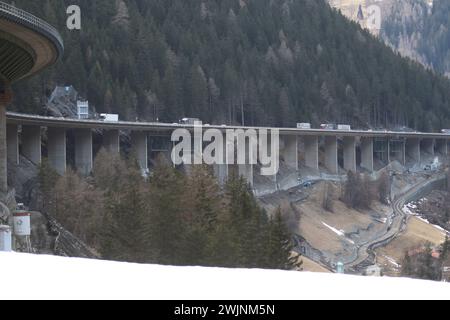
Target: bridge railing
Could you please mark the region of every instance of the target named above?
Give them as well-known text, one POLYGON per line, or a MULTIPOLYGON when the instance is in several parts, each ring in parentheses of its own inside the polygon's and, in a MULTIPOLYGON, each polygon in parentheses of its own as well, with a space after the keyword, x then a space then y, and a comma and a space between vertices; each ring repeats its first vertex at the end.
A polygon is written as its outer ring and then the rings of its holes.
POLYGON ((56 39, 59 43, 62 50, 64 48, 62 39, 59 33, 55 28, 45 21, 25 11, 14 6, 0 1, 0 13, 6 14, 14 17, 20 22, 24 22, 38 29, 43 30, 56 39))

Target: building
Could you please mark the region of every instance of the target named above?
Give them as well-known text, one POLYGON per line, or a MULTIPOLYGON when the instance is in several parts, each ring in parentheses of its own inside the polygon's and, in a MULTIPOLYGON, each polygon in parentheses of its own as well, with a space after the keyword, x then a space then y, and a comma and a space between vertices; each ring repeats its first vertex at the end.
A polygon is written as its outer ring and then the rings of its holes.
POLYGON ((382 270, 378 265, 375 265, 367 267, 366 272, 365 270, 365 275, 367 276, 371 276, 380 277, 382 274, 382 270))
POLYGON ((87 101, 83 101, 77 100, 77 113, 78 119, 88 119, 89 117, 89 102, 87 101))

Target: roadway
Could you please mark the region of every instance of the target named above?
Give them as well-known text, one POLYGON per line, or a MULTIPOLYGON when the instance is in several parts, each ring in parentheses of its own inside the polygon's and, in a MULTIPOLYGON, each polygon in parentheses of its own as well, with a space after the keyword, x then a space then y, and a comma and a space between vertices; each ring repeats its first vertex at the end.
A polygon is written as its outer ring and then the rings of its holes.
POLYGON ((393 212, 392 221, 386 233, 364 244, 357 249, 357 256, 354 260, 345 264, 346 269, 350 269, 357 270, 359 265, 363 264, 370 256, 374 254, 374 249, 386 245, 401 234, 406 223, 407 217, 403 210, 404 205, 416 199, 421 194, 423 190, 428 188, 432 184, 438 181, 446 178, 444 174, 440 174, 434 178, 419 182, 407 191, 396 198, 392 204, 393 212))
MULTIPOLYGON (((47 127, 82 128, 113 130, 154 131, 169 134, 176 129, 186 129, 192 131, 195 126, 186 124, 150 122, 132 122, 126 121, 110 122, 99 120, 90 120, 52 117, 24 114, 12 112, 7 112, 7 123, 11 124, 28 125, 47 127)), ((337 136, 374 137, 387 138, 385 137, 398 138, 441 139, 450 139, 450 134, 413 132, 380 131, 350 130, 307 129, 287 128, 265 127, 230 126, 224 125, 212 125, 204 124, 202 129, 217 129, 221 131, 230 130, 259 130, 263 129, 272 130, 278 130, 281 135, 318 136, 337 136)))

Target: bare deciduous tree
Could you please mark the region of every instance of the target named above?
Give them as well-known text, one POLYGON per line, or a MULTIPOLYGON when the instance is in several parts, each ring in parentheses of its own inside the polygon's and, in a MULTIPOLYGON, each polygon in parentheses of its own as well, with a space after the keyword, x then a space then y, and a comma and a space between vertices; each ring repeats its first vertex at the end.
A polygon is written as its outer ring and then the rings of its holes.
POLYGON ((332 191, 329 183, 328 182, 324 184, 323 191, 322 205, 323 209, 330 212, 334 212, 333 208, 333 204, 332 191))

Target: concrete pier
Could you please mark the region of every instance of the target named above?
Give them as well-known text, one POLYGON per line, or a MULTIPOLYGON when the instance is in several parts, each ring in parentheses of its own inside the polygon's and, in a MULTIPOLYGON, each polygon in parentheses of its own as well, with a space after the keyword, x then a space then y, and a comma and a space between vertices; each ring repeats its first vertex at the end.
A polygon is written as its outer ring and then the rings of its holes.
POLYGON ((348 171, 352 171, 355 172, 357 171, 356 156, 356 137, 344 137, 343 140, 343 147, 344 165, 344 169, 348 171))
POLYGON ((426 154, 434 156, 435 152, 435 141, 434 139, 424 138, 426 139, 422 139, 420 145, 421 152, 426 154))
POLYGON ((48 128, 47 134, 48 138, 48 158, 49 162, 53 169, 54 169, 61 175, 65 174, 67 167, 67 161, 66 156, 67 152, 66 147, 66 129, 62 128, 48 128))
POLYGON ((406 163, 405 143, 405 139, 403 138, 398 138, 394 139, 390 139, 389 142, 389 157, 390 161, 395 161, 395 160, 399 162, 403 165, 407 164, 406 163))
POLYGON ((215 164, 213 167, 215 176, 218 180, 221 185, 225 184, 228 179, 229 172, 228 169, 228 165, 224 164, 215 164))
POLYGON ((238 165, 238 172, 239 176, 241 176, 246 180, 248 184, 253 187, 254 183, 253 176, 253 165, 251 164, 247 164, 243 165, 238 165))
POLYGON ((374 141, 374 157, 375 157, 384 164, 386 165, 390 163, 390 145, 389 138, 375 138, 374 141))
POLYGON ((229 175, 229 167, 226 161, 227 157, 227 150, 225 136, 224 138, 223 151, 223 155, 222 160, 223 164, 214 164, 213 167, 215 177, 218 179, 220 185, 224 185, 228 179, 229 175))
POLYGON ((18 165, 19 163, 19 142, 18 125, 14 124, 8 124, 7 127, 7 158, 9 163, 12 163, 18 165))
MULTIPOLYGON (((6 194, 8 190, 7 179, 7 149, 6 126, 6 106, 2 103, 0 103, 0 194, 6 194)), ((0 199, 1 201, 1 196, 0 199)))
POLYGON ((42 159, 41 148, 41 127, 37 126, 32 126, 22 125, 22 132, 21 136, 22 142, 22 152, 23 156, 38 166, 40 164, 42 159))
POLYGON ((119 130, 105 130, 103 133, 103 147, 106 151, 115 153, 119 153, 120 151, 120 141, 119 130))
POLYGON ((75 129, 75 165, 78 172, 84 175, 88 175, 91 173, 93 165, 93 158, 92 137, 92 133, 91 129, 75 129))
POLYGON ((448 154, 448 140, 446 139, 436 139, 436 148, 435 150, 442 156, 447 156, 448 154))
POLYGON ((406 140, 406 155, 415 161, 413 162, 419 164, 421 160, 420 139, 416 138, 409 138, 407 139, 406 140))
POLYGON ((338 174, 338 148, 337 137, 333 136, 327 136, 324 138, 325 158, 325 167, 329 170, 331 174, 338 174))
POLYGON ((305 136, 303 137, 304 145, 304 153, 305 165, 310 168, 318 171, 319 167, 318 150, 319 152, 318 137, 316 136, 305 136))
POLYGON ((134 157, 135 157, 142 171, 143 170, 147 170, 148 168, 148 139, 147 134, 146 132, 138 131, 132 131, 131 136, 132 153, 134 157))
POLYGON ((251 148, 247 147, 245 151, 246 155, 246 159, 245 164, 239 164, 237 165, 238 169, 238 174, 244 178, 250 186, 254 187, 254 166, 251 162, 253 149, 252 151, 251 148))
POLYGON ((281 153, 282 156, 286 165, 291 168, 297 170, 298 170, 298 143, 297 136, 290 136, 286 135, 281 137, 281 140, 284 148, 282 148, 281 153))
POLYGON ((368 138, 364 137, 360 139, 361 155, 361 167, 371 172, 374 170, 374 157, 373 138, 368 138))

